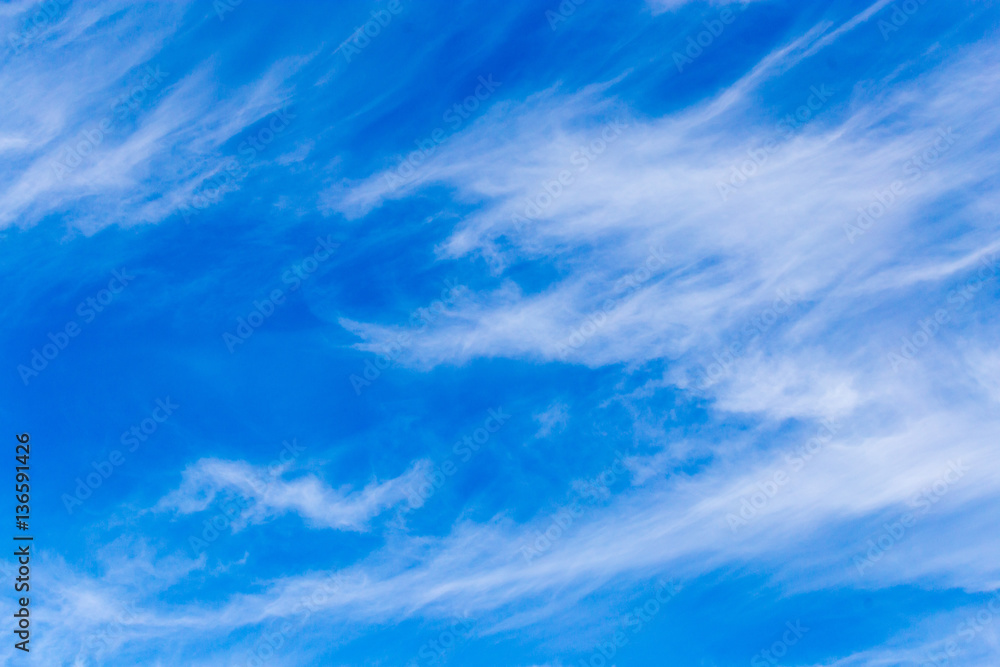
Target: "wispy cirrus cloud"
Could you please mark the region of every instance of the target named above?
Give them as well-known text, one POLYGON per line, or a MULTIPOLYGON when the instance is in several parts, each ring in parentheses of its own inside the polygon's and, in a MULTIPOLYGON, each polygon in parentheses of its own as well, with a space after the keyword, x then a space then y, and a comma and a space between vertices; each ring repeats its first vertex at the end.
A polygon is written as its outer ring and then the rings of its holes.
MULTIPOLYGON (((674 264, 634 293, 571 359, 595 365, 684 354, 698 341, 722 336, 727 323, 750 317, 783 285, 793 286, 809 298, 834 288, 832 303, 867 292, 869 284, 893 280, 897 290, 913 286, 910 265, 885 263, 883 251, 903 238, 918 212, 974 185, 988 183, 995 173, 980 148, 996 138, 998 126, 980 122, 1000 92, 993 70, 979 65, 996 59, 996 52, 984 44, 976 55, 873 100, 841 89, 828 104, 839 108, 805 125, 749 179, 724 202, 717 188, 782 132, 763 125, 752 135, 734 137, 735 125, 715 120, 700 125, 700 109, 654 121, 635 121, 599 154, 584 149, 602 144, 601 124, 591 119, 610 115, 612 107, 594 93, 569 98, 545 96, 488 116, 449 145, 424 169, 421 183, 448 183, 469 199, 487 203, 462 223, 440 251, 446 255, 483 254, 501 268, 513 261, 538 258, 543 251, 554 261, 567 262, 567 277, 539 294, 522 295, 513 283, 479 295, 413 348, 413 359, 422 363, 460 362, 477 356, 524 355, 556 359, 557 343, 613 293, 615 281, 641 263, 651 247, 668 248, 674 264), (894 180, 908 181, 907 162, 933 145, 941 128, 950 128, 957 139, 953 150, 925 172, 878 224, 886 233, 865 240, 867 252, 857 252, 846 239, 845 226, 856 224, 857 211, 894 180), (907 115, 906 129, 888 134, 874 130, 900 114, 907 115), (957 108, 950 101, 968 96, 978 101, 957 108), (506 132, 498 137, 494 125, 504 115, 506 132), (571 174, 572 184, 560 185, 559 174, 571 174), (919 87, 923 101, 912 104, 919 87)), ((946 266, 978 246, 978 236, 971 232, 921 257, 946 266)), ((377 173, 344 196, 344 211, 381 189, 384 177, 377 173)), ((970 210, 971 223, 986 233, 990 220, 970 210)), ((989 189, 977 206, 995 201, 996 193, 989 189)), ((743 113, 743 103, 733 105, 733 121, 743 113)), ((374 325, 364 332, 368 338, 382 334, 374 325)), ((802 91, 803 104, 813 94, 807 85, 802 91)))
POLYGON ((7 186, 0 190, 0 225, 31 224, 53 212, 65 212, 73 225, 90 234, 108 225, 158 222, 186 207, 208 179, 219 172, 229 156, 223 151, 226 143, 287 103, 291 88, 289 80, 311 56, 291 57, 274 63, 254 81, 225 92, 218 83, 218 64, 209 59, 187 71, 163 50, 191 3, 133 5, 110 2, 84 8, 70 4, 47 31, 28 41, 17 53, 6 53, 0 83, 11 95, 12 103, 0 124, 0 149, 6 154, 7 186), (124 35, 139 34, 124 51, 116 46, 124 35))
POLYGON ((298 514, 312 526, 357 531, 367 530, 370 520, 384 511, 403 502, 413 487, 423 482, 429 465, 425 462, 418 462, 400 476, 380 482, 375 480, 359 490, 334 489, 312 473, 285 480, 284 467, 255 466, 243 461, 230 461, 215 459, 202 459, 183 470, 180 487, 165 496, 155 506, 155 511, 172 511, 182 514, 201 512, 208 508, 220 493, 234 493, 251 502, 249 507, 234 528, 246 523, 258 524, 287 513, 298 514))
MULTIPOLYGON (((877 25, 893 3, 802 6, 773 3, 628 2, 595 20, 590 5, 552 31, 540 5, 511 6, 481 31, 464 5, 435 12, 412 5, 385 24, 362 12, 367 34, 347 24, 328 27, 307 7, 244 34, 253 17, 237 8, 220 23, 209 6, 69 6, 3 67, 0 79, 22 93, 1 117, 0 224, 42 227, 56 220, 134 248, 147 284, 59 361, 84 377, 71 388, 113 406, 134 386, 186 386, 193 408, 176 424, 185 440, 167 438, 141 481, 125 472, 102 480, 110 508, 91 503, 53 549, 39 554, 38 598, 47 659, 69 663, 228 664, 273 652, 273 664, 399 663, 429 644, 418 633, 462 617, 473 625, 464 643, 483 664, 568 664, 592 637, 595 645, 645 582, 663 576, 690 581, 691 600, 660 628, 656 644, 722 664, 753 659, 768 616, 821 608, 838 643, 802 643, 801 664, 905 664, 941 647, 999 578, 993 509, 998 501, 996 275, 1000 275, 997 211, 998 49, 985 35, 989 12, 925 3, 885 48, 877 25), (234 361, 217 340, 228 312, 264 295, 310 224, 350 238, 342 262, 304 283, 234 361), (208 189, 241 144, 274 111, 291 105, 307 141, 265 154, 250 166, 273 167, 244 190, 248 204, 187 226, 171 217, 208 189), (400 148, 434 135, 447 101, 491 70, 504 85, 430 152, 413 178, 387 188, 400 148), (161 59, 166 76, 72 170, 59 174, 49 168, 161 59), (331 445, 296 466, 259 466, 248 433, 284 427, 290 419, 331 445), (502 396, 526 418, 457 467, 478 436, 448 439, 480 402, 502 396), (723 7, 744 10, 694 65, 678 72, 663 41, 717 16, 723 7), (231 540, 194 559, 178 553, 191 529, 234 496, 245 499, 231 540), (458 274, 468 291, 434 312, 433 325, 399 344, 437 273, 458 274), (368 368, 358 354, 384 351, 408 369, 362 393, 350 391, 350 369, 368 368), (700 619, 721 584, 735 604, 711 607, 713 627, 754 646, 745 656, 715 651, 700 619), (402 522, 380 521, 423 484, 435 500, 402 522), (116 384, 102 394, 92 366, 72 365, 96 348, 116 384), (188 50, 185 34, 211 20, 210 50, 188 50), (347 34, 372 40, 349 60, 335 50, 347 34), (296 40, 277 58, 257 52, 287 30, 296 40), (611 469, 615 479, 579 503, 580 490, 611 469), (253 53, 233 69, 230 40, 253 53), (137 221, 162 223, 155 231, 113 229, 137 221), (847 637, 842 612, 866 630, 847 637), (465 58, 434 60, 462 43, 465 58), (542 545, 526 560, 521 545, 542 545)), ((121 428, 82 408, 71 431, 88 433, 80 455, 106 461, 121 428)), ((954 660, 985 665, 995 653, 986 628, 954 660)), ((40 321, 31 341, 66 315, 28 311, 11 300, 9 321, 40 321)), ((635 642, 618 656, 621 666, 658 659, 635 642)), ((56 292, 75 277, 34 281, 56 292)))

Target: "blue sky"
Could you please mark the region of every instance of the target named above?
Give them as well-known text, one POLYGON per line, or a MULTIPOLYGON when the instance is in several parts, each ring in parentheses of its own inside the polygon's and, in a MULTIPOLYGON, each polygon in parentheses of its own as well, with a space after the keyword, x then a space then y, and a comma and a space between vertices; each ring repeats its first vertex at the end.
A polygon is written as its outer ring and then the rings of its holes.
POLYGON ((696 2, 665 0, 482 3, 14 2, 1 5, 0 264, 4 284, 0 418, 9 432, 31 432, 34 547, 31 656, 3 643, 3 661, 50 665, 498 665, 514 667, 984 665, 1000 660, 1000 535, 996 530, 1000 372, 996 310, 1000 269, 998 8, 983 2, 696 2))

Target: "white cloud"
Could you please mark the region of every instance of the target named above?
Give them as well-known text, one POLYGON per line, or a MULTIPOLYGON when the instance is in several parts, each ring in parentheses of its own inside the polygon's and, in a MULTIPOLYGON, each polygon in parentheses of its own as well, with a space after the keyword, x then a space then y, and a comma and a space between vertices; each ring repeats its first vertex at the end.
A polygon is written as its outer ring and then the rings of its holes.
POLYGON ((0 188, 0 227, 15 223, 28 226, 53 211, 64 213, 72 225, 90 234, 110 224, 157 222, 187 206, 205 181, 221 171, 228 156, 221 150, 227 141, 287 103, 291 90, 288 80, 311 56, 287 58, 274 64, 253 82, 224 93, 214 78, 215 63, 206 61, 189 72, 173 71, 160 58, 162 48, 180 24, 187 3, 136 6, 131 3, 108 2, 83 7, 72 3, 18 53, 6 53, 0 84, 12 100, 0 126, 0 150, 5 154, 5 187, 0 188), (152 84, 144 83, 148 70, 161 73, 152 84), (126 109, 120 102, 134 93, 136 103, 126 109))
MULTIPOLYGON (((487 633, 539 622, 538 611, 573 604, 609 583, 642 580, 660 575, 685 580, 736 563, 762 566, 790 592, 847 586, 876 589, 911 583, 976 591, 992 589, 1000 578, 996 556, 1000 541, 983 537, 993 519, 1000 463, 994 454, 997 419, 940 409, 904 424, 888 424, 880 436, 854 422, 839 422, 835 435, 799 471, 790 468, 786 455, 800 449, 811 434, 742 450, 727 442, 730 454, 694 476, 677 474, 664 481, 649 479, 605 504, 595 503, 555 537, 548 549, 527 561, 519 549, 552 526, 551 511, 521 525, 501 516, 485 523, 459 522, 446 537, 392 535, 384 548, 343 570, 289 575, 263 583, 258 592, 236 591, 212 605, 146 603, 130 616, 122 638, 134 647, 246 628, 289 616, 305 598, 316 604, 315 620, 324 629, 392 622, 411 617, 453 618, 467 612, 479 618, 477 632, 487 633), (852 559, 868 549, 867 540, 904 512, 914 512, 916 496, 929 492, 956 461, 965 471, 902 538, 861 577, 852 559), (734 532, 727 518, 780 469, 790 477, 746 525, 734 532), (313 593, 328 586, 333 575, 344 579, 317 604, 313 593)), ((112 602, 182 582, 185 573, 204 564, 177 557, 159 558, 147 546, 122 543, 101 553, 106 573, 97 578, 62 567, 54 622, 65 625, 64 648, 83 641, 119 607, 112 602), (71 620, 87 609, 102 609, 79 628, 71 620)), ((338 494, 313 478, 274 480, 274 491, 255 496, 265 518, 293 510, 319 525, 359 525, 396 497, 410 472, 393 481, 370 485, 365 492, 338 494)), ((189 512, 204 509, 212 496, 223 491, 256 493, 247 476, 261 471, 242 463, 203 461, 186 473, 181 488, 166 499, 163 506, 189 512)))
MULTIPOLYGON (((923 293, 961 278, 996 235, 996 159, 985 140, 1000 131, 995 47, 981 47, 962 60, 876 99, 863 91, 837 91, 836 111, 800 129, 724 202, 716 185, 776 131, 747 121, 748 90, 833 34, 819 31, 774 57, 712 103, 662 119, 633 118, 604 152, 580 171, 573 155, 624 110, 598 87, 567 97, 550 90, 486 116, 442 149, 411 184, 388 193, 382 173, 328 193, 326 201, 345 214, 362 215, 388 198, 410 196, 429 184, 444 183, 463 201, 484 202, 439 249, 445 257, 485 256, 499 275, 496 285, 441 316, 440 324, 415 340, 408 362, 421 367, 500 355, 601 365, 663 360, 667 369, 643 391, 682 386, 710 395, 713 417, 757 415, 757 428, 712 444, 712 457, 695 476, 665 476, 664 453, 630 459, 634 486, 605 505, 596 504, 530 563, 517 549, 551 521, 547 514, 519 525, 503 515, 481 523, 461 521, 444 537, 390 535, 386 548, 344 569, 350 580, 320 605, 329 627, 504 609, 507 627, 523 623, 534 606, 576 601, 611 581, 632 580, 663 572, 692 577, 733 563, 766 565, 776 578, 799 575, 788 590, 831 585, 877 588, 913 583, 984 591, 1000 580, 997 540, 986 535, 997 502, 996 401, 995 323, 960 330, 971 339, 958 356, 944 346, 925 348, 917 363, 896 374, 883 361, 897 338, 894 327, 934 311, 923 293), (914 529, 861 578, 851 561, 884 516, 891 521, 939 478, 955 460, 970 468, 925 519, 950 526, 943 534, 914 529), (774 434, 795 419, 809 424, 832 414, 841 425, 837 435, 736 533, 726 519, 804 443, 774 434), (850 244, 842 227, 934 139, 936 130, 951 127, 959 140, 870 230, 850 244), (766 311, 789 286, 802 295, 790 312, 747 342, 726 378, 700 391, 689 379, 766 311), (976 207, 949 206, 944 222, 955 233, 946 245, 927 238, 920 216, 940 201, 973 185, 980 188, 976 207), (562 278, 540 293, 528 293, 502 272, 512 261, 526 259, 558 265, 562 278), (576 168, 573 182, 523 226, 510 223, 565 170, 576 168), (898 310, 874 319, 872 306, 900 302, 898 310), (669 259, 653 270, 646 260, 659 247, 669 259)), ((404 501, 407 487, 423 479, 426 463, 360 490, 335 489, 316 475, 280 473, 257 484, 265 469, 245 462, 203 459, 184 471, 181 486, 160 501, 158 511, 204 512, 218 496, 237 493, 254 501, 245 519, 256 524, 293 511, 317 527, 362 531, 382 512, 404 501)), ((194 74, 175 86, 138 129, 84 180, 114 189, 148 166, 167 136, 210 151, 284 98, 280 72, 200 122, 181 110, 186 101, 203 110, 211 97, 194 74), (228 123, 225 109, 246 111, 228 123)), ((127 630, 132 641, 215 634, 285 616, 331 573, 314 571, 265 582, 262 592, 235 592, 223 604, 150 604, 127 630)), ((113 550, 105 578, 59 570, 57 613, 69 649, 109 599, 172 584, 204 564, 132 546, 113 550), (83 615, 89 622, 75 629, 69 619, 83 615)), ((28 179, 0 194, 0 213, 28 210, 49 186, 30 168, 28 179)), ((401 327, 341 320, 375 350, 401 327)), ((213 166, 194 164, 166 189, 178 197, 191 193, 213 166)), ((557 403, 538 416, 542 437, 565 421, 566 409, 557 403)), ((840 664, 894 664, 889 650, 849 657, 840 664)), ((173 199, 142 214, 154 220, 177 205, 173 199)), ((61 117, 47 124, 51 142, 62 135, 61 117)))
POLYGON ((536 438, 543 438, 547 437, 554 432, 560 431, 564 429, 569 419, 569 406, 560 402, 555 402, 549 406, 546 410, 534 417, 535 421, 539 423, 539 428, 535 435, 536 438))
MULTIPOLYGON (((345 489, 333 489, 312 473, 285 480, 285 468, 275 470, 266 466, 255 466, 243 461, 230 461, 208 458, 200 460, 184 470, 180 487, 160 500, 155 511, 174 511, 183 514, 205 511, 221 493, 237 494, 251 503, 240 519, 250 523, 260 523, 289 512, 297 513, 312 526, 357 531, 366 530, 370 520, 387 509, 403 502, 414 487, 424 481, 427 470, 427 462, 418 462, 402 475, 382 482, 374 480, 361 490, 350 492, 345 489)), ((234 530, 242 523, 238 521, 234 523, 234 530)))
MULTIPOLYGON (((459 200, 485 202, 462 222, 439 251, 452 259, 477 253, 491 261, 500 275, 512 261, 537 261, 559 266, 561 279, 530 295, 505 276, 465 301, 399 356, 401 361, 420 368, 499 356, 600 365, 670 359, 672 382, 698 373, 787 290, 798 291, 798 304, 770 330, 750 341, 742 360, 743 376, 710 390, 728 409, 757 411, 780 402, 777 418, 817 414, 805 404, 823 400, 848 411, 859 402, 859 388, 882 372, 870 349, 859 355, 815 345, 860 316, 861 309, 909 298, 917 287, 957 280, 996 245, 982 242, 996 231, 997 192, 988 186, 998 169, 982 148, 1000 129, 1000 120, 989 111, 1000 99, 994 67, 999 52, 985 42, 963 59, 874 97, 863 89, 833 91, 820 81, 799 91, 802 103, 829 95, 818 117, 787 136, 772 125, 747 123, 745 113, 757 93, 741 82, 709 103, 660 119, 635 118, 593 159, 583 157, 580 146, 600 146, 605 124, 629 115, 597 87, 567 97, 548 90, 519 104, 506 103, 448 143, 405 185, 389 191, 382 172, 329 195, 328 201, 346 214, 362 214, 387 197, 403 198, 434 182, 450 186, 459 200), (905 189, 865 233, 849 242, 847 226, 857 224, 858 212, 898 179, 905 189), (956 231, 947 244, 929 244, 921 233, 924 213, 948 200, 948 227, 956 231), (774 138, 779 145, 741 186, 728 184, 727 179, 774 138), (669 257, 665 267, 639 274, 656 247, 669 257), (978 187, 975 207, 955 203, 956 194, 978 187), (932 164, 920 157, 937 143, 932 164), (558 176, 568 171, 573 182, 560 186, 558 176), (799 362, 814 370, 799 376, 799 362), (727 182, 725 201, 718 184, 727 182)), ((399 326, 354 322, 351 330, 364 339, 362 349, 379 349, 398 334, 399 326)), ((759 82, 797 61, 811 38, 749 78, 759 82)), ((882 346, 881 331, 859 320, 856 342, 882 346)), ((897 323, 925 315, 926 305, 892 309, 897 323)))

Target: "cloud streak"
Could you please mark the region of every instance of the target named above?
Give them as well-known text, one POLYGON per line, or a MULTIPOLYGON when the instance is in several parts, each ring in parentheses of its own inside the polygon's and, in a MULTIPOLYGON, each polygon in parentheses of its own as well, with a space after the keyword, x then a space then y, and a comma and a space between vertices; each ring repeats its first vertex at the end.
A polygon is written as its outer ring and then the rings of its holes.
POLYGON ((367 530, 370 521, 384 511, 403 502, 406 498, 407 490, 424 479, 428 466, 427 462, 418 462, 400 476, 380 482, 375 479, 362 489, 355 491, 331 488, 315 475, 308 474, 285 480, 285 466, 275 467, 254 466, 244 461, 231 461, 209 458, 200 460, 184 470, 179 488, 166 495, 157 504, 153 510, 189 514, 205 511, 220 494, 236 494, 251 503, 240 523, 234 524, 234 531, 241 523, 259 524, 287 513, 298 514, 312 527, 354 531, 367 530))

